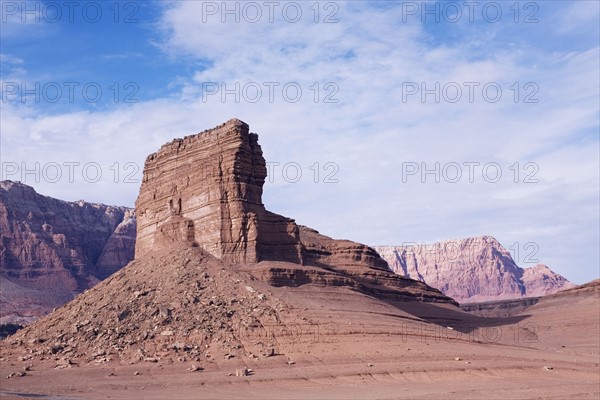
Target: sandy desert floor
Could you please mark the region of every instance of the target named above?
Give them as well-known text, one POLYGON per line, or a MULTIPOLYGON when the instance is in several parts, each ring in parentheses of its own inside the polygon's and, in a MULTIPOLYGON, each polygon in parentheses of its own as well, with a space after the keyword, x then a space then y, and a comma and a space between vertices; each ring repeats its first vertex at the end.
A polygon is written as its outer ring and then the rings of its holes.
POLYGON ((455 307, 420 303, 387 303, 344 288, 326 288, 310 285, 297 288, 274 288, 266 285, 261 289, 286 300, 292 311, 285 326, 266 327, 262 332, 244 333, 245 342, 270 340, 277 352, 269 357, 214 358, 211 362, 198 363, 202 371, 189 372, 190 363, 145 362, 133 365, 123 365, 113 362, 100 365, 81 365, 57 370, 54 360, 36 361, 24 377, 5 377, 33 363, 9 356, 3 357, 0 399, 40 398, 47 399, 132 399, 224 399, 235 398, 258 399, 272 398, 283 399, 440 399, 600 399, 600 302, 598 286, 561 295, 549 296, 519 315, 511 318, 482 318, 463 313, 455 307), (235 376, 235 371, 242 368, 251 369, 250 376, 235 376))

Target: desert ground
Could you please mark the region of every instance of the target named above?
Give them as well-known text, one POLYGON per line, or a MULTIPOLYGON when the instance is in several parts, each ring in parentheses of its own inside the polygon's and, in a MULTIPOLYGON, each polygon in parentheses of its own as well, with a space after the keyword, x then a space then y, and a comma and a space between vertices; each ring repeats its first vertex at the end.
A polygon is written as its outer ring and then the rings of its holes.
POLYGON ((135 398, 158 399, 223 399, 236 398, 259 399, 269 398, 286 399, 311 398, 328 399, 597 399, 600 395, 600 319, 599 281, 590 284, 547 297, 518 315, 506 318, 484 318, 464 313, 454 306, 412 302, 385 302, 343 287, 323 287, 311 284, 293 288, 254 284, 264 293, 284 300, 288 306, 285 323, 241 334, 243 343, 249 346, 258 341, 273 344, 274 354, 222 358, 216 355, 212 361, 196 363, 202 370, 190 371, 191 362, 144 362, 131 365, 114 361, 98 365, 86 364, 57 368, 57 360, 31 361, 18 356, 3 343, 1 399, 41 398, 50 399, 126 399, 135 398), (236 376, 236 370, 249 369, 248 376, 236 376), (26 370, 26 376, 5 377, 26 370))

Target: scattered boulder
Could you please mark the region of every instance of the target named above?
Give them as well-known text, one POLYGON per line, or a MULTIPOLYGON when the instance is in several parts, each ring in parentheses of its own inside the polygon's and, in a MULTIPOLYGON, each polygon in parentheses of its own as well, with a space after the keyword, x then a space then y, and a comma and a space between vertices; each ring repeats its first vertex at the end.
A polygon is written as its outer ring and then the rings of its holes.
POLYGON ((235 376, 239 377, 243 377, 251 375, 253 373, 253 369, 243 368, 241 369, 236 369, 235 376))

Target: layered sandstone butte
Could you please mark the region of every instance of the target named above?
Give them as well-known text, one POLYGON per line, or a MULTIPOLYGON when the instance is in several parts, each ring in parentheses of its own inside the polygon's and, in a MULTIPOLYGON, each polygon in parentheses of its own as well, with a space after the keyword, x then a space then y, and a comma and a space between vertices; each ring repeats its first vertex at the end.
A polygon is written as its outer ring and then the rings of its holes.
POLYGON ((141 256, 154 247, 181 241, 192 242, 219 259, 239 263, 253 263, 263 260, 302 261, 301 249, 299 243, 299 230, 292 220, 266 211, 261 201, 262 189, 266 176, 266 166, 256 134, 249 133, 249 125, 234 119, 222 125, 195 135, 175 140, 162 146, 159 152, 150 155, 146 160, 142 185, 136 207, 138 218, 136 257, 141 256))
POLYGON ((461 302, 474 302, 548 295, 575 286, 565 278, 551 271, 548 267, 541 265, 526 269, 521 268, 516 264, 511 255, 495 238, 487 236, 456 240, 451 240, 437 243, 403 246, 375 246, 376 251, 389 263, 391 269, 399 275, 419 280, 439 289, 445 294, 461 302))
POLYGON ((67 202, 38 194, 34 189, 26 185, 4 180, 0 185, 0 281, 1 285, 0 304, 2 321, 19 320, 26 321, 45 314, 69 300, 77 293, 89 288, 124 266, 132 259, 135 239, 135 222, 132 209, 87 203, 83 201, 67 202))

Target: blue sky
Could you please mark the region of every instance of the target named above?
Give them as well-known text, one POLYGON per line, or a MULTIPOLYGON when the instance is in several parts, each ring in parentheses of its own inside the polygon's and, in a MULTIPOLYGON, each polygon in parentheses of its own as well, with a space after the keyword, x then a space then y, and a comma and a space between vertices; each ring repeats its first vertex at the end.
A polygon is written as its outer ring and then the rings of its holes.
POLYGON ((1 1, 1 91, 0 154, 3 179, 20 180, 53 197, 134 206, 145 157, 169 140, 213 127, 234 116, 246 121, 257 134, 272 172, 263 197, 267 207, 331 236, 355 240, 374 245, 430 242, 484 234, 496 237, 508 248, 520 249, 517 262, 525 268, 540 261, 578 284, 599 277, 599 24, 599 2, 591 1, 481 2, 471 10, 464 2, 272 2, 226 2, 185 1, 173 2, 80 2, 70 11, 63 2, 1 1), (535 256, 525 257, 534 248, 535 256))

